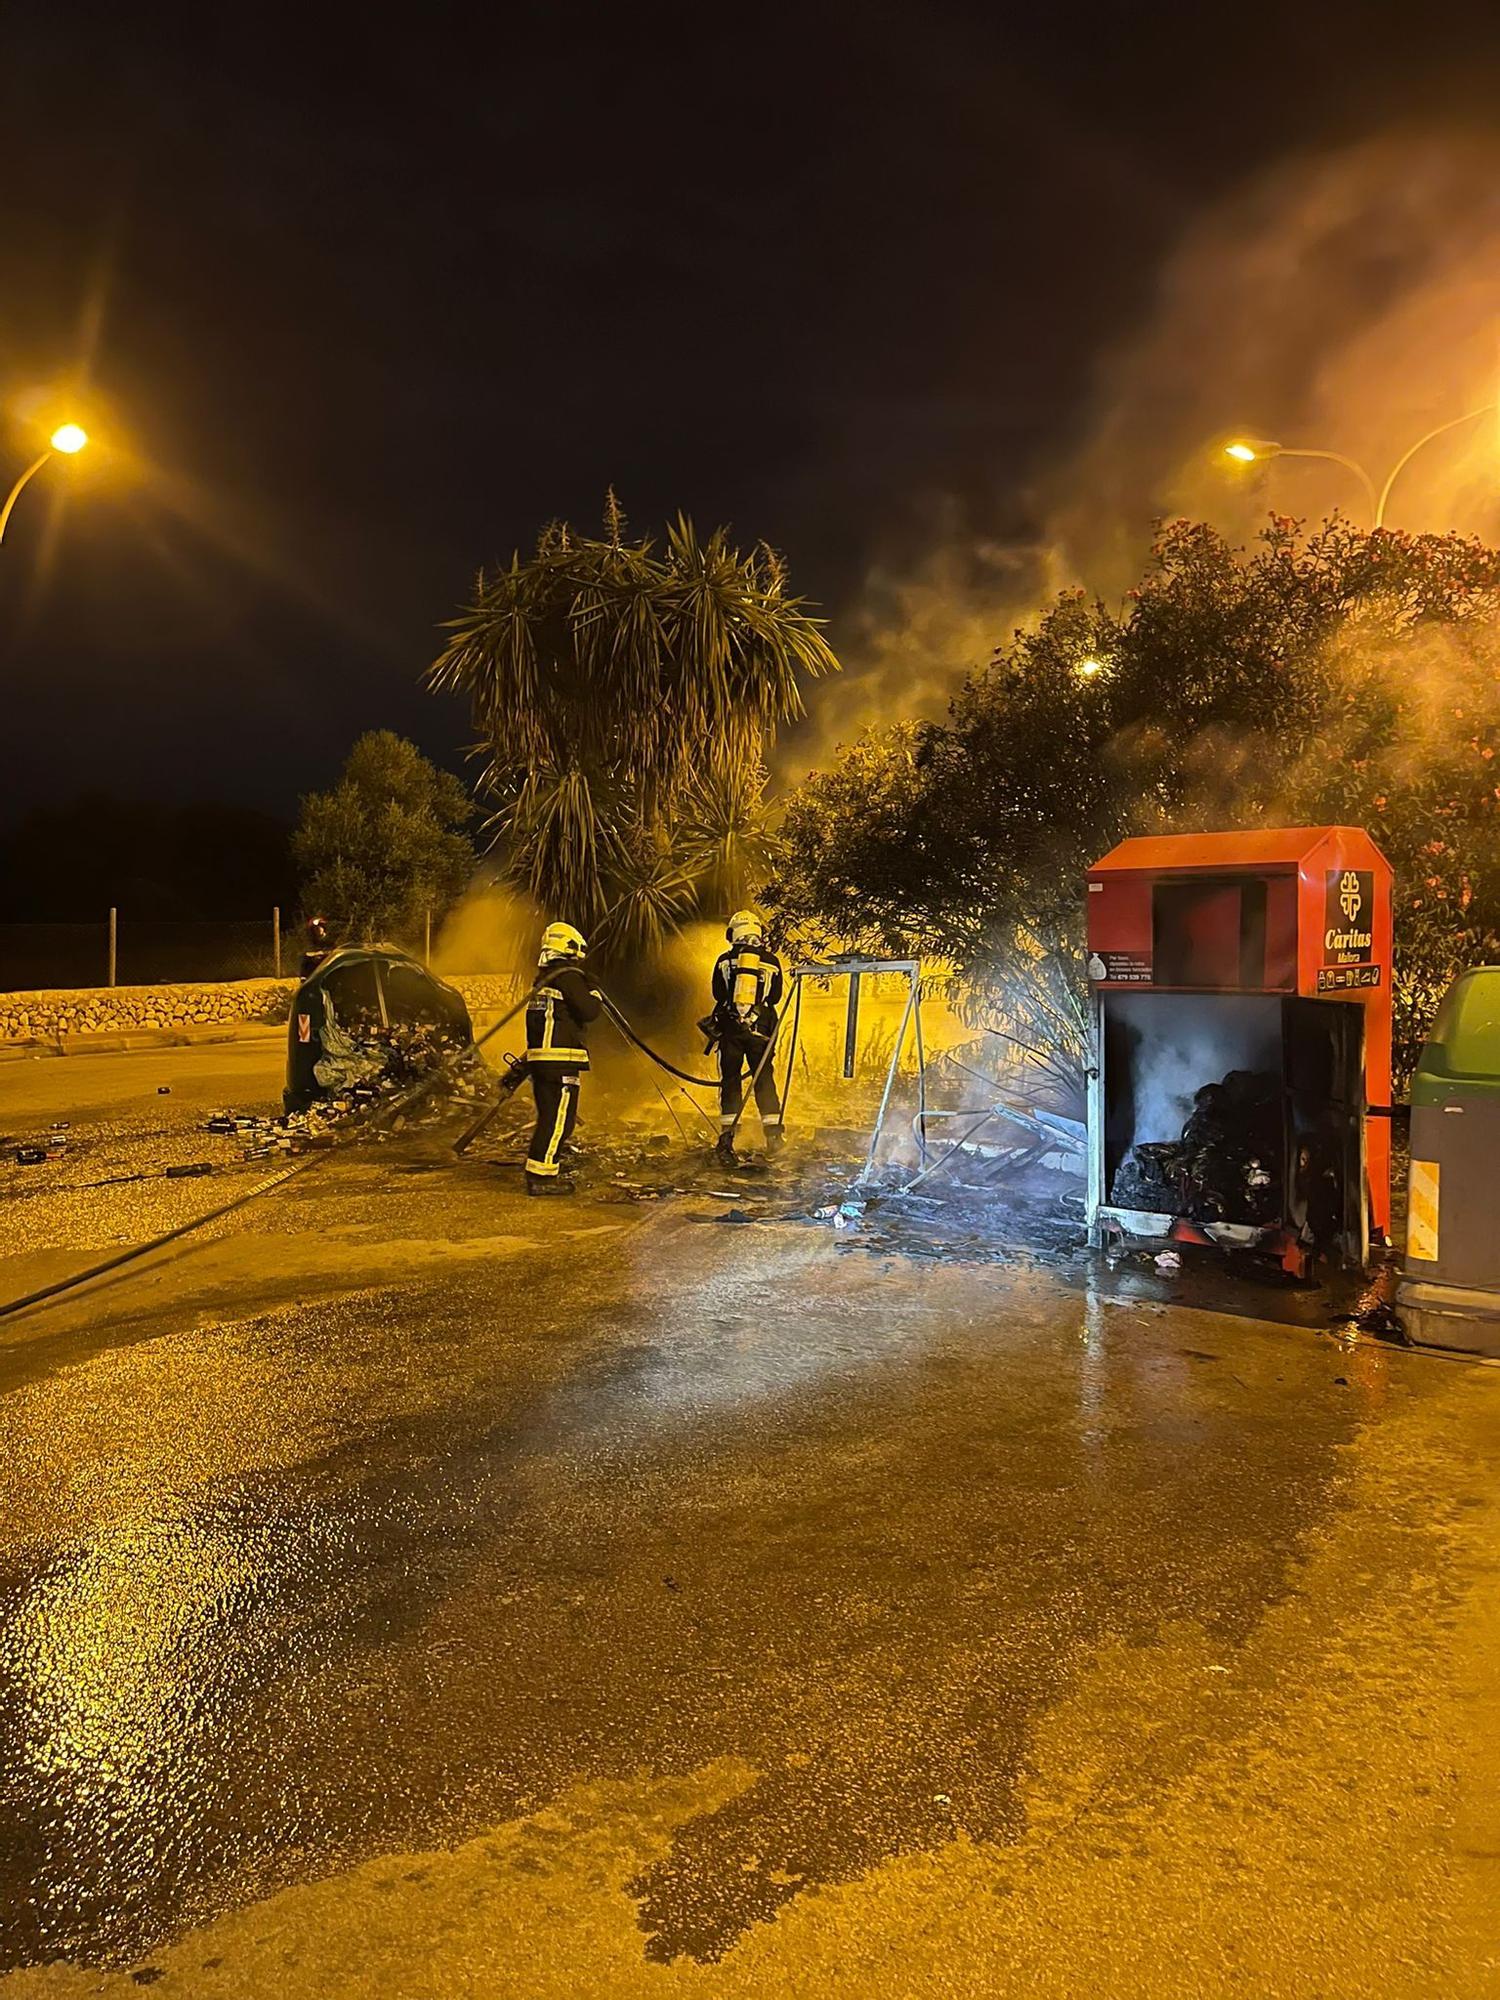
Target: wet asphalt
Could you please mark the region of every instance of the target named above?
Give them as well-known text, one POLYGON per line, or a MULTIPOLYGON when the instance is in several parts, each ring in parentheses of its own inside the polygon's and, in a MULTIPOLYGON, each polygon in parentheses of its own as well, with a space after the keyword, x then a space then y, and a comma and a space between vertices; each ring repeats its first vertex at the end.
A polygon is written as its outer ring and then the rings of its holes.
MULTIPOLYGON (((815 1226, 730 1222, 701 1192, 642 1205, 596 1174, 576 1203, 526 1203, 514 1170, 481 1157, 455 1164, 432 1137, 333 1156, 178 1250, 0 1325, 0 1954, 16 1992, 643 1993, 1408 1993, 1494 1992, 1496 1638, 1495 1374, 1255 1317, 1177 1304, 1167 1286, 1112 1290, 1079 1265, 874 1255, 815 1226)), ((65 1161, 0 1169, 5 1298, 161 1230, 267 1174, 197 1129, 208 1108, 271 1100, 279 1054, 271 1042, 0 1066, 0 1128, 22 1136, 71 1117, 65 1161), (215 1161, 212 1180, 83 1185, 197 1156, 215 1161)))

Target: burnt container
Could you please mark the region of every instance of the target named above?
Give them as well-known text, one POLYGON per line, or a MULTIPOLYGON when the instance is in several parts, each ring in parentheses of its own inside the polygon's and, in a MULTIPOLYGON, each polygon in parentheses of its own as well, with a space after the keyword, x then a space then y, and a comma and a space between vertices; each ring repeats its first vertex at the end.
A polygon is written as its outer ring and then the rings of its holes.
POLYGON ((1161 1249, 1183 1241, 1249 1252, 1305 1277, 1320 1255, 1357 1267, 1389 1230, 1392 870, 1362 828, 1318 827, 1137 838, 1121 843, 1088 871, 1088 967, 1095 1056, 1089 1084, 1088 1223, 1095 1246, 1161 1249))

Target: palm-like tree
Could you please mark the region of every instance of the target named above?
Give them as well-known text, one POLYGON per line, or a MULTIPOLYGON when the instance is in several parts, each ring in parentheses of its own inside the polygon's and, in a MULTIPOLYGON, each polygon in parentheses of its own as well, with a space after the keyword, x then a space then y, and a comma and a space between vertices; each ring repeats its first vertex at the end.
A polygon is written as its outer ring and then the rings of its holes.
POLYGON ((838 666, 807 603, 787 594, 784 565, 764 542, 742 554, 719 527, 706 540, 680 515, 661 545, 629 539, 612 493, 601 538, 580 537, 563 523, 545 529, 532 558, 479 574, 472 603, 447 627, 451 638, 427 675, 431 685, 468 696, 484 760, 479 787, 495 804, 493 819, 510 874, 547 909, 589 928, 606 951, 650 950, 705 897, 729 901, 746 894, 764 855, 764 751, 779 725, 803 713, 802 682, 838 666))

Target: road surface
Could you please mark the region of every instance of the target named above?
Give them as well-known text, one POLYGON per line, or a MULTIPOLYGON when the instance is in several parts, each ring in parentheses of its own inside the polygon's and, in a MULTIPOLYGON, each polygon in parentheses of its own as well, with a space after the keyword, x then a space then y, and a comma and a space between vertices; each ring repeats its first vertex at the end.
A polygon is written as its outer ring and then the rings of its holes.
MULTIPOLYGON (((0 2000, 79 1995, 651 1996, 1477 1996, 1500 1991, 1498 1373, 1232 1313, 1186 1307, 1154 1280, 1121 1297, 1066 1269, 871 1256, 822 1227, 726 1222, 709 1198, 526 1203, 515 1172, 420 1142, 337 1154, 181 1248, 0 1327, 0 2000)), ((67 1116, 76 1142, 65 1162, 0 1169, 7 1299, 170 1226, 265 1173, 197 1128, 209 1108, 274 1099, 280 1048, 269 1036, 217 1047, 0 1064, 0 1131, 26 1137, 67 1116), (80 1184, 212 1157, 215 1179, 80 1184)))

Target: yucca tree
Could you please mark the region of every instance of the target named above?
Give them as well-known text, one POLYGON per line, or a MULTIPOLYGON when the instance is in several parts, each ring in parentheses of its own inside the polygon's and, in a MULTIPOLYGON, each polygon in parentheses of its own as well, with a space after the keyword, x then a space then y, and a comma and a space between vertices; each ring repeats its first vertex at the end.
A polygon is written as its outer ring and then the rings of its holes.
POLYGON ((744 554, 720 527, 705 539, 680 515, 661 543, 630 539, 611 493, 600 538, 581 537, 563 523, 545 529, 531 558, 479 574, 472 603, 446 627, 451 637, 428 674, 430 684, 468 697, 484 759, 479 780, 509 872, 544 908, 585 926, 607 951, 648 951, 702 902, 746 894, 764 854, 765 748, 780 725, 803 713, 803 682, 838 667, 817 619, 803 600, 789 595, 781 558, 763 542, 744 554))

